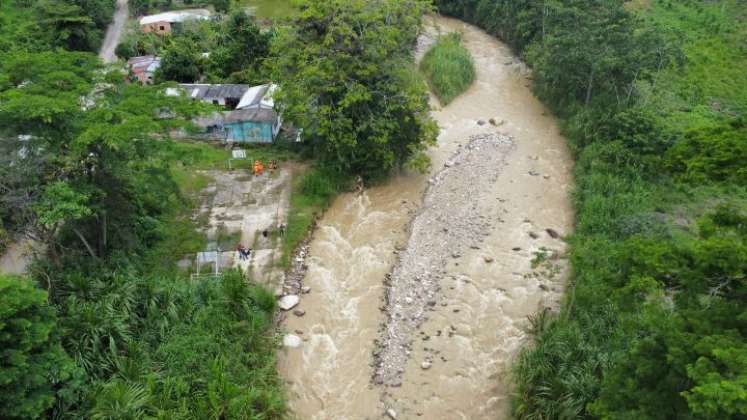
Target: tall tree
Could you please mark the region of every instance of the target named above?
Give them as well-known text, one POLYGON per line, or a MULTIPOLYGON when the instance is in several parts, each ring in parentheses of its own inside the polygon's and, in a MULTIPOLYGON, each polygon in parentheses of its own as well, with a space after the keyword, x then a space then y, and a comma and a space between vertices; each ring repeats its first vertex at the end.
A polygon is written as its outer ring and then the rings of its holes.
POLYGON ((270 32, 262 32, 252 17, 242 10, 238 10, 231 13, 217 28, 218 36, 215 47, 211 52, 210 59, 212 72, 222 78, 227 79, 235 83, 262 83, 267 81, 267 75, 263 73, 262 64, 269 54, 271 36, 270 32))
POLYGON ((144 223, 149 216, 157 215, 166 205, 162 195, 174 195, 175 187, 165 166, 153 156, 152 136, 184 121, 178 116, 194 114, 199 106, 187 101, 165 96, 162 88, 125 85, 119 74, 103 75, 96 71, 95 56, 78 53, 58 52, 52 53, 11 55, 0 66, 0 80, 6 80, 0 87, 0 119, 2 130, 5 165, 0 165, 3 188, 7 191, 0 200, 5 209, 13 208, 12 215, 48 247, 53 262, 59 265, 62 249, 69 253, 75 248, 92 257, 106 256, 113 249, 113 245, 135 247, 144 234, 144 223))
POLYGON ((304 129, 304 135, 313 143, 316 153, 331 167, 341 172, 358 173, 370 178, 383 176, 412 158, 422 156, 423 149, 435 140, 436 128, 430 117, 425 83, 414 68, 411 52, 419 29, 422 15, 428 8, 428 2, 419 0, 331 0, 311 0, 305 4, 293 28, 282 34, 274 47, 277 58, 276 79, 282 83, 278 98, 285 117, 304 129))

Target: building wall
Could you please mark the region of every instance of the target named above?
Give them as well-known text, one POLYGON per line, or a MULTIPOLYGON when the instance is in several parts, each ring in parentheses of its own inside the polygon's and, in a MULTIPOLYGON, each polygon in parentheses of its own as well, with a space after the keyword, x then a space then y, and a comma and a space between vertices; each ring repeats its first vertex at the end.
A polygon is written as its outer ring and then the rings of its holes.
POLYGON ((152 84, 153 82, 154 77, 154 73, 147 71, 143 71, 141 72, 133 72, 133 76, 138 80, 138 82, 144 85, 152 84))
POLYGON ((171 23, 163 21, 165 22, 157 22, 149 24, 142 25, 142 29, 144 33, 155 33, 158 35, 170 34, 172 31, 171 23))
POLYGON ((236 122, 224 125, 227 131, 227 140, 239 142, 258 143, 272 143, 274 138, 273 131, 273 124, 269 122, 236 122))

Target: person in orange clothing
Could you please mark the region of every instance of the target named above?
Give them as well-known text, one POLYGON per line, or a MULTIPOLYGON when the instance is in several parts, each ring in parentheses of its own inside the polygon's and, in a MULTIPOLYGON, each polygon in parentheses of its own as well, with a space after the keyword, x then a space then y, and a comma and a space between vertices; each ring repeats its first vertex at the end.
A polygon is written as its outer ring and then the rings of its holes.
POLYGON ((259 160, 257 160, 254 162, 254 166, 253 171, 255 176, 257 176, 262 175, 264 171, 264 167, 263 163, 259 160))

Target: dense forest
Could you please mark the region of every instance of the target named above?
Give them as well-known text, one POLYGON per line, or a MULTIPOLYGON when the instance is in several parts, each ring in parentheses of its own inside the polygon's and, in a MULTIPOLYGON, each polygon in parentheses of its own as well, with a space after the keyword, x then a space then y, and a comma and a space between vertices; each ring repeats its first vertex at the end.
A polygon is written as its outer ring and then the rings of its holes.
POLYGON ((475 23, 506 42, 532 66, 535 92, 561 119, 576 155, 576 231, 570 238, 573 273, 562 312, 557 317, 543 312, 532 320, 537 343, 522 354, 515 370, 516 392, 513 415, 521 419, 579 418, 636 419, 734 419, 747 417, 747 313, 745 307, 747 295, 747 126, 744 121, 747 104, 747 8, 743 1, 621 1, 572 0, 566 1, 438 0, 439 11, 475 23))
MULTIPOLYGON (((225 163, 225 151, 168 140, 171 130, 189 127, 190 118, 215 109, 165 93, 165 85, 145 86, 127 83, 123 69, 104 67, 94 55, 113 10, 113 2, 83 4, 70 0, 34 2, 8 1, 0 4, 0 253, 9 241, 21 235, 32 238, 39 249, 27 278, 0 276, 0 418, 281 418, 286 412, 284 389, 276 370, 275 295, 239 272, 230 272, 218 281, 191 282, 175 263, 187 253, 205 249, 191 213, 195 204, 188 193, 204 187, 205 179, 195 171, 214 161, 225 163)), ((300 199, 324 203, 351 175, 381 176, 408 163, 427 164, 421 153, 436 131, 429 117, 425 82, 416 74, 410 53, 427 2, 382 0, 362 8, 358 2, 309 0, 291 25, 264 31, 242 10, 233 10, 202 26, 188 27, 156 46, 165 59, 159 82, 194 81, 264 82, 276 76, 288 118, 304 129, 310 145, 291 152, 322 162, 332 170, 303 177, 300 199), (366 40, 353 36, 349 28, 364 21, 379 29, 366 40), (394 9, 400 22, 392 27, 383 24, 394 9), (304 82, 310 73, 320 74, 317 83, 304 82), (339 10, 340 18, 330 23, 325 17, 339 10), (331 113, 331 104, 348 103, 331 113), (381 47, 362 55, 375 42, 381 47), (389 89, 384 96, 367 93, 389 89)), ((291 217, 288 236, 300 241, 311 223, 308 215, 300 221, 291 217)), ((148 52, 141 36, 118 50, 126 56, 148 52)), ((137 3, 135 13, 169 5, 137 3)))

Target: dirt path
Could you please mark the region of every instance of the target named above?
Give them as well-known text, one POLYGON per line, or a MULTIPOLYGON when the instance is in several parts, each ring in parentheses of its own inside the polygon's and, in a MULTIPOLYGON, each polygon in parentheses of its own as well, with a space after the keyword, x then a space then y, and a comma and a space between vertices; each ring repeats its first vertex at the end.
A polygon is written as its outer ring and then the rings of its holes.
POLYGON ((116 4, 116 8, 112 22, 107 29, 106 33, 99 55, 103 62, 107 64, 115 62, 117 58, 115 54, 116 47, 118 46, 126 24, 128 15, 128 5, 127 0, 117 0, 116 4))
POLYGON ((35 244, 32 240, 23 238, 16 241, 12 242, 4 254, 0 255, 0 273, 12 275, 22 275, 26 274, 27 269, 33 258, 33 251, 35 244))
MULTIPOLYGON (((260 176, 252 176, 248 170, 220 171, 216 170, 204 172, 213 181, 200 193, 201 205, 194 217, 208 238, 208 250, 222 249, 221 268, 229 267, 240 268, 256 281, 266 285, 278 295, 282 292, 284 269, 279 263, 282 256, 282 244, 278 234, 278 227, 287 223, 290 193, 296 164, 285 161, 281 168, 273 173, 266 172, 260 176), (252 250, 248 260, 240 260, 235 250, 237 242, 252 250)), ((183 261, 185 267, 193 264, 190 258, 183 261)), ((206 272, 210 272, 210 268, 206 266, 206 272)))
MULTIPOLYGON (((285 327, 308 340, 300 348, 286 349, 279 365, 290 386, 292 408, 299 419, 375 419, 395 415, 397 419, 491 419, 508 417, 510 365, 528 339, 526 317, 542 309, 556 307, 562 293, 565 275, 564 244, 560 236, 571 232, 573 217, 570 198, 572 160, 552 115, 532 96, 525 67, 499 42, 478 29, 454 20, 436 17, 435 22, 443 31, 460 31, 476 62, 478 78, 469 91, 444 108, 432 112, 441 129, 438 145, 431 152, 434 172, 428 177, 413 175, 395 178, 386 185, 368 190, 363 196, 343 195, 325 216, 310 247, 309 271, 305 283, 312 291, 302 299, 305 316, 289 316, 285 327)), ((419 52, 423 52, 439 32, 430 22, 428 33, 421 38, 419 52)))

